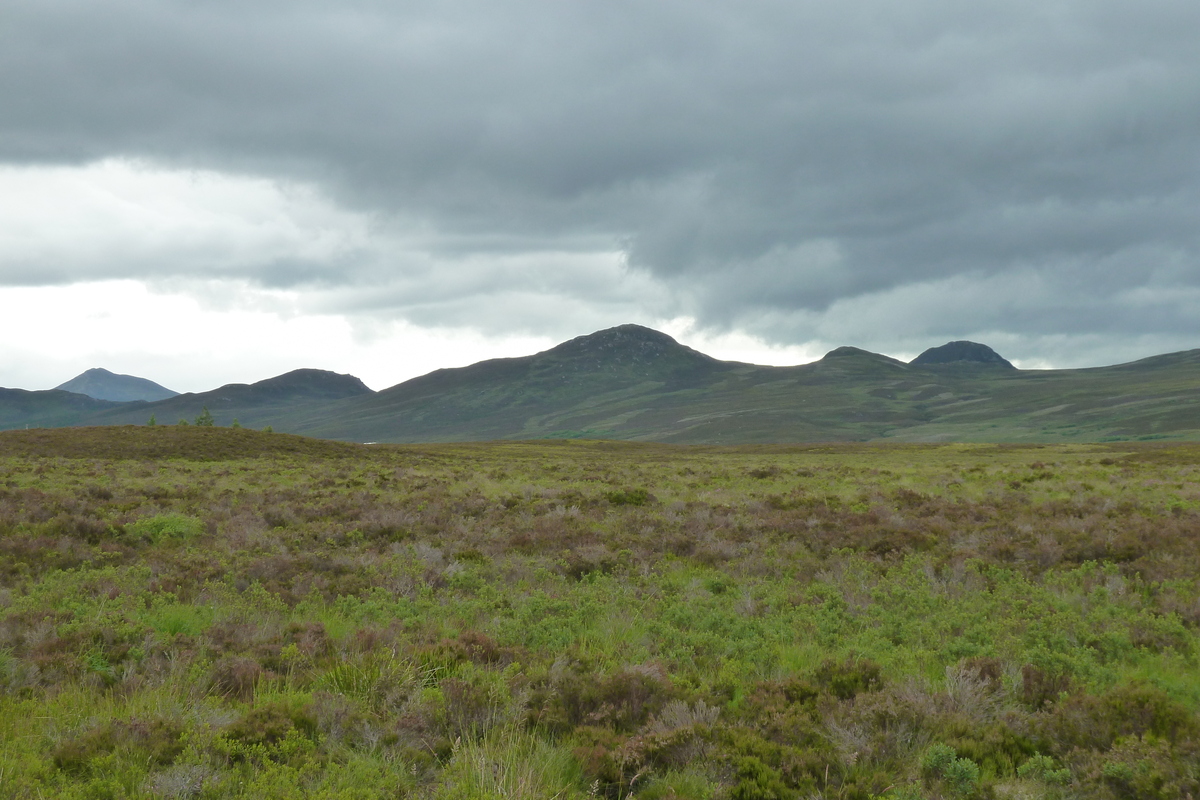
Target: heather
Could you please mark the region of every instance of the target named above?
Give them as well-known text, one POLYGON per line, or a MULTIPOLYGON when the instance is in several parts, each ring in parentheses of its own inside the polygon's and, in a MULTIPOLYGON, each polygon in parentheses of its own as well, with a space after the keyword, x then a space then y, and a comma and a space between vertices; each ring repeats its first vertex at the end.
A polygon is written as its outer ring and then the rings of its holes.
POLYGON ((158 426, 11 432, 0 435, 0 786, 5 797, 122 798, 861 798, 1178 798, 1200 795, 1200 684, 1196 635, 1200 617, 1200 447, 1189 445, 881 445, 694 447, 579 441, 363 447, 246 430, 158 426))

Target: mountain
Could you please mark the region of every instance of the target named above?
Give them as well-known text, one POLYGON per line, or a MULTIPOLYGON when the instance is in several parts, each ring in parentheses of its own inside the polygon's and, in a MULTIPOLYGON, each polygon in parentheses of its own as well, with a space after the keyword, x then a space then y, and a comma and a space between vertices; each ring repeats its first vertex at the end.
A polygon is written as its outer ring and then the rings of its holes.
POLYGON ((342 399, 372 394, 371 390, 356 377, 315 369, 301 369, 251 384, 229 384, 207 392, 182 394, 152 403, 133 403, 102 411, 79 420, 78 424, 143 424, 153 415, 159 424, 169 424, 181 419, 191 421, 207 407, 218 425, 230 425, 235 418, 243 425, 287 425, 289 416, 342 399))
POLYGON ((467 367, 439 370, 371 395, 356 398, 302 420, 300 430, 313 435, 362 441, 417 441, 589 435, 604 436, 611 428, 614 409, 622 408, 630 398, 703 392, 721 375, 738 366, 709 357, 679 343, 666 334, 636 325, 624 325, 574 339, 532 356, 488 360, 467 367))
POLYGON ((363 442, 411 442, 584 437, 703 444, 889 440, 949 442, 1084 442, 1123 439, 1200 439, 1200 350, 1168 354, 1116 366, 1071 370, 1019 370, 986 345, 956 341, 928 351, 909 363, 854 347, 839 347, 811 364, 782 368, 721 361, 682 345, 661 332, 632 324, 578 337, 541 353, 436 371, 375 393, 354 377, 317 370, 300 370, 253 384, 231 384, 206 393, 181 395, 156 402, 107 403, 67 392, 0 392, 0 426, 143 424, 153 415, 162 424, 194 419, 206 406, 221 426, 232 422, 318 437, 363 442))
POLYGON ((55 427, 72 425, 81 419, 122 405, 115 402, 101 400, 81 394, 58 390, 31 391, 20 389, 0 388, 0 429, 11 429, 29 427, 55 427))
POLYGON ((54 388, 60 390, 85 395, 96 399, 123 402, 142 400, 147 401, 156 401, 175 396, 179 394, 150 380, 134 376, 113 373, 103 368, 93 368, 54 388))
POLYGON ((664 334, 637 326, 622 326, 575 339, 533 356, 487 361, 459 369, 440 370, 370 395, 353 398, 291 418, 293 431, 337 439, 389 442, 462 441, 508 438, 581 437, 704 443, 877 440, 930 441, 1095 441, 1107 439, 1200 438, 1200 350, 1161 356, 1126 365, 1080 370, 1019 370, 986 345, 953 341, 907 363, 854 347, 839 347, 814 363, 791 367, 772 367, 719 361, 677 343, 664 334))
POLYGON ((1016 369, 1012 364, 986 345, 968 341, 953 341, 944 345, 928 349, 908 363, 914 366, 924 367, 933 366, 953 366, 974 365, 997 366, 1009 369, 1016 369))

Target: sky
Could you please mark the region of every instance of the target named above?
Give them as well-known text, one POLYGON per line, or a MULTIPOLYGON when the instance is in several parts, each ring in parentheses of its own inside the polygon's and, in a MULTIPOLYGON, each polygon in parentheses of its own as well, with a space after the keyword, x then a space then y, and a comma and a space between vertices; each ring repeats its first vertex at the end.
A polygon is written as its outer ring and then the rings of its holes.
POLYGON ((742 0, 736 3, 705 0, 379 0, 5 0, 0 21, 0 386, 45 390, 95 366, 146 377, 179 391, 200 391, 308 367, 352 373, 377 390, 437 368, 540 351, 566 339, 628 322, 651 325, 714 357, 795 365, 847 344, 906 359, 949 340, 980 340, 1023 368, 1098 366, 1200 346, 1200 5, 1192 0, 742 0))

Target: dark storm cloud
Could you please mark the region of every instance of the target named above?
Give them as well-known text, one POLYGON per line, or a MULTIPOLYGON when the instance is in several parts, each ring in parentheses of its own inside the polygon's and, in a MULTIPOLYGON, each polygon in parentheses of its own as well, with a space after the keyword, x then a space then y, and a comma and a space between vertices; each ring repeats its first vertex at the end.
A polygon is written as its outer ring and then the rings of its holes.
MULTIPOLYGON (((59 163, 120 156, 315 182, 345 207, 371 213, 383 229, 399 218, 425 232, 421 245, 444 266, 415 273, 383 251, 348 269, 344 258, 305 266, 304 281, 385 283, 408 298, 438 293, 430 281, 459 289, 458 301, 497 288, 459 262, 474 255, 622 249, 631 271, 666 288, 643 298, 648 315, 690 314, 713 328, 742 328, 778 341, 820 340, 831 330, 864 346, 998 331, 1031 337, 1013 344, 1036 356, 1036 336, 1188 334, 1200 265, 1200 4, 1173 1, 911 2, 425 2, 394 3, 196 2, 8 2, 0 40, 0 158, 15 163, 59 163), (829 316, 885 307, 892 334, 829 316), (414 273, 428 276, 424 289, 410 286, 414 273)), ((534 297, 547 271, 508 269, 513 294, 534 297)), ((286 285, 299 277, 276 261, 250 273, 267 284, 286 285)), ((580 280, 577 297, 595 291, 580 280)))

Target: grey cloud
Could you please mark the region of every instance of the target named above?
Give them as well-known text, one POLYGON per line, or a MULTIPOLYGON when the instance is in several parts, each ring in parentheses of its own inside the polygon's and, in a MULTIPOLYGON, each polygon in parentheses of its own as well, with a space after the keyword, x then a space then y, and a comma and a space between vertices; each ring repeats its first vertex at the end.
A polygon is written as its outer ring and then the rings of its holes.
MULTIPOLYGON (((714 329, 745 328, 778 343, 818 338, 829 318, 892 296, 892 339, 966 335, 963 320, 985 321, 992 333, 1019 335, 1031 359, 1052 336, 1139 336, 1155 330, 1185 333, 1194 323, 1187 289, 1200 283, 1200 5, 1175 1, 1059 0, 966 3, 937 0, 665 2, 347 3, 115 0, 103 3, 15 0, 0 35, 0 158, 13 162, 79 162, 114 155, 315 182, 345 207, 377 215, 385 244, 346 260, 296 266, 279 261, 246 270, 262 282, 399 286, 374 302, 424 320, 470 319, 491 294, 509 293, 511 309, 543 307, 529 298, 558 297, 652 317, 688 313, 714 329), (548 291, 544 271, 463 267, 465 257, 583 250, 627 252, 629 298, 610 305, 578 271, 563 270, 560 283, 548 291), (428 230, 422 244, 442 271, 421 270, 388 244, 390 219, 428 230), (1019 283, 1024 292, 997 304, 994 288, 1019 283), (1139 287, 1159 301, 1131 303, 1139 287)), ((872 324, 851 319, 837 331, 867 341, 872 324)))

